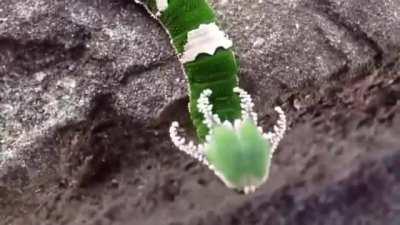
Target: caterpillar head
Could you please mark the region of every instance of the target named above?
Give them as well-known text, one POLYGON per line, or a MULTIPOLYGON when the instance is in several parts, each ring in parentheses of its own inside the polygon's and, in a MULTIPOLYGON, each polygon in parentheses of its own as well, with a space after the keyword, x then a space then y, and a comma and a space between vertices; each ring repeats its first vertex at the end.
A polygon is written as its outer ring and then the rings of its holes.
POLYGON ((257 115, 253 110, 253 104, 250 96, 243 90, 235 87, 234 91, 238 93, 241 100, 242 118, 236 120, 232 123, 228 121, 221 122, 218 116, 212 113, 212 106, 209 101, 209 98, 212 93, 209 89, 204 90, 198 100, 198 109, 204 116, 204 122, 210 130, 205 142, 197 146, 192 143, 186 144, 185 139, 179 136, 177 131, 179 126, 177 122, 173 122, 170 129, 170 135, 173 142, 179 149, 190 155, 209 167, 228 187, 248 193, 252 192, 263 183, 265 182, 268 177, 271 160, 273 154, 284 134, 286 129, 286 118, 281 108, 277 107, 275 109, 279 115, 278 124, 274 127, 273 132, 264 133, 260 127, 256 127, 257 115))
POLYGON ((204 152, 210 167, 223 182, 229 187, 245 191, 246 193, 253 190, 264 182, 268 175, 268 166, 270 162, 270 155, 271 145, 269 141, 265 139, 252 121, 248 120, 242 121, 237 119, 232 127, 231 123, 227 122, 220 126, 213 128, 207 137, 207 141, 204 146, 204 152))

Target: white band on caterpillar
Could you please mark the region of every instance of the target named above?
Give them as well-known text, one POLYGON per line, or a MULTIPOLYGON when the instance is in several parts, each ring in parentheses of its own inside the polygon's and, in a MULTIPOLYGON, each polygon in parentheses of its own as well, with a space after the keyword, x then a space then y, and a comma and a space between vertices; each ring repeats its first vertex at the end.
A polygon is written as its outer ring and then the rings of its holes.
POLYGON ((160 12, 165 11, 168 7, 168 0, 156 0, 156 4, 158 12, 160 12))
POLYGON ((222 47, 226 49, 230 48, 232 45, 232 41, 227 38, 224 32, 222 32, 214 22, 209 24, 204 24, 200 25, 197 29, 188 32, 187 42, 184 47, 184 51, 181 57, 180 61, 183 63, 194 61, 197 56, 202 53, 206 53, 212 55, 214 54, 217 48, 222 47))

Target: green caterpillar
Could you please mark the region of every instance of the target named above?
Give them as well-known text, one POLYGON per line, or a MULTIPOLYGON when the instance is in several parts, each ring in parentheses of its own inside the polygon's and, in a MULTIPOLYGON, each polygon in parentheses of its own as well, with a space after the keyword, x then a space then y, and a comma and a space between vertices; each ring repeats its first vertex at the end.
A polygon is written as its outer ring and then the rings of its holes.
POLYGON ((208 166, 229 187, 249 193, 253 191, 267 179, 272 155, 283 135, 286 129, 286 118, 282 110, 278 106, 276 110, 279 114, 278 124, 274 127, 274 131, 264 134, 261 128, 257 126, 257 115, 253 110, 253 104, 250 96, 243 90, 238 87, 238 66, 232 49, 232 43, 216 24, 216 15, 206 0, 136 0, 136 2, 143 5, 161 24, 169 35, 182 64, 188 80, 190 93, 189 111, 200 142, 197 146, 192 142, 186 143, 185 139, 179 136, 178 131, 179 126, 178 122, 173 122, 170 128, 171 139, 178 148, 208 166))

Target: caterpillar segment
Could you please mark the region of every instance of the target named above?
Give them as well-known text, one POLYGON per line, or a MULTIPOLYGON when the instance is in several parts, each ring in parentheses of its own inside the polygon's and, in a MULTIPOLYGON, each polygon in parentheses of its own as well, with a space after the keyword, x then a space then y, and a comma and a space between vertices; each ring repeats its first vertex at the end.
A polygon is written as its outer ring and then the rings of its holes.
POLYGON ((192 141, 188 142, 179 133, 179 125, 176 121, 171 124, 170 135, 172 142, 182 151, 209 167, 228 187, 248 193, 252 192, 267 179, 272 155, 286 131, 286 117, 279 107, 275 108, 279 115, 278 123, 271 132, 265 133, 257 124, 257 115, 253 109, 254 105, 249 94, 238 87, 238 65, 232 47, 232 42, 217 25, 215 13, 206 0, 136 0, 136 2, 143 5, 151 14, 163 26, 170 37, 172 43, 181 62, 189 84, 189 110, 200 144, 196 145, 192 141))
POLYGON ((220 116, 222 120, 228 120, 232 122, 236 119, 240 117, 240 100, 233 90, 238 84, 238 66, 233 52, 231 49, 232 43, 218 27, 216 24, 216 17, 210 5, 204 0, 149 0, 143 2, 149 11, 158 19, 169 35, 182 64, 188 80, 190 93, 189 96, 190 101, 189 106, 190 115, 196 130, 197 135, 200 141, 203 141, 209 130, 203 123, 203 116, 198 110, 197 105, 197 101, 202 91, 208 88, 214 92, 211 101, 214 107, 214 112, 220 116))

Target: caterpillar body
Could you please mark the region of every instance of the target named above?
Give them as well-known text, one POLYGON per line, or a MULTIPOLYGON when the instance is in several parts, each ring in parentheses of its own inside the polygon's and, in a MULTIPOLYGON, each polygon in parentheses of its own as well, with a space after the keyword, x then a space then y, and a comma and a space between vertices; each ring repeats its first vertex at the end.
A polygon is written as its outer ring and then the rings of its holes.
POLYGON ((249 193, 253 191, 267 179, 272 155, 283 135, 286 129, 286 118, 282 110, 278 106, 276 110, 279 114, 278 124, 274 127, 273 132, 265 133, 257 125, 257 115, 253 110, 254 105, 250 96, 243 90, 238 87, 238 66, 232 48, 232 42, 219 28, 216 23, 216 15, 207 0, 136 0, 136 2, 144 6, 151 15, 159 21, 169 35, 181 62, 189 85, 189 110, 192 121, 196 129, 200 144, 196 145, 192 142, 186 143, 185 139, 178 134, 179 123, 173 122, 170 128, 171 139, 178 148, 206 165, 229 187, 249 193))

